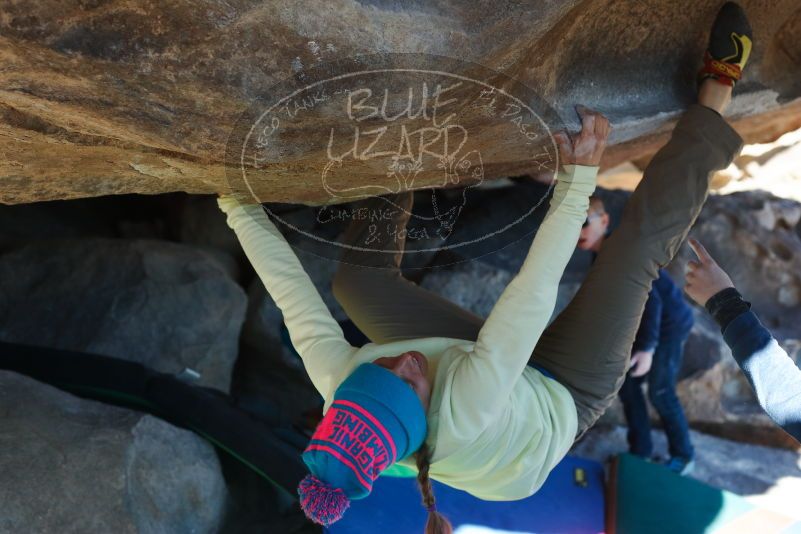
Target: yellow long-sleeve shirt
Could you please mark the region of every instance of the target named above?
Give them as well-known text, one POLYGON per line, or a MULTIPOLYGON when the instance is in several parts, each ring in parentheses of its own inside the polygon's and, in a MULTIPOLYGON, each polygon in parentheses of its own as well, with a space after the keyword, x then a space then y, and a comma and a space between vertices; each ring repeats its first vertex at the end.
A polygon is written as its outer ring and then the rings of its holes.
MULTIPOLYGON (((430 475, 435 479, 486 500, 512 500, 524 498, 536 492, 573 443, 577 429, 577 414, 573 399, 565 387, 526 364, 548 321, 556 303, 558 284, 577 241, 595 185, 597 167, 567 166, 559 174, 548 212, 533 241, 523 266, 501 295, 475 341, 435 337, 351 347, 289 245, 259 204, 244 205, 231 195, 217 200, 254 268, 284 316, 293 345, 301 357, 312 382, 325 400, 324 411, 331 405, 336 388, 360 364, 411 350, 421 351, 429 360, 429 375, 433 388, 428 414, 428 442, 433 451, 430 475)), ((415 470, 413 455, 398 463, 415 470)))

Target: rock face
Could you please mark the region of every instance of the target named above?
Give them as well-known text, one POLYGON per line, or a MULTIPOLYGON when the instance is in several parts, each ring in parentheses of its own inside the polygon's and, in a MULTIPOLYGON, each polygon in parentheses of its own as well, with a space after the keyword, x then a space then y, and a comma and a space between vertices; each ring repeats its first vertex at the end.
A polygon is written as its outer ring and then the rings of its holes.
POLYGON ((162 372, 176 373, 188 367, 200 373, 199 383, 228 391, 232 369, 238 353, 238 337, 244 318, 246 303, 244 292, 227 274, 225 268, 204 252, 178 244, 148 240, 66 239, 33 243, 0 256, 0 340, 95 353, 138 362, 162 372))
MULTIPOLYGON (((710 253, 727 272, 740 290, 752 303, 754 309, 764 323, 779 339, 797 339, 801 335, 797 327, 801 321, 801 241, 795 229, 801 219, 801 204, 792 200, 780 199, 761 191, 739 193, 711 197, 701 214, 693 230, 693 236, 706 245, 710 253)), ((691 256, 690 247, 684 246, 673 264, 673 274, 684 274, 681 270, 691 256)))
MULTIPOLYGON (((377 67, 393 53, 423 53, 462 59, 493 73, 487 78, 497 89, 514 87, 512 80, 529 88, 525 103, 531 104, 537 94, 556 114, 549 128, 563 121, 576 127, 572 106, 581 101, 605 111, 616 126, 606 166, 652 152, 680 111, 693 99, 694 75, 719 1, 705 0, 688 7, 686 2, 654 0, 633 3, 564 1, 410 3, 342 0, 324 5, 313 2, 159 2, 49 0, 5 4, 0 15, 0 57, 4 66, 0 79, 0 182, 0 202, 15 203, 135 192, 152 193, 179 191, 206 193, 227 189, 226 171, 236 167, 236 145, 226 162, 226 145, 242 111, 257 103, 274 102, 320 78, 313 67, 366 54, 379 54, 354 63, 363 70, 377 67)), ((744 0, 755 30, 756 46, 731 110, 744 134, 771 138, 799 122, 778 108, 801 95, 799 76, 801 12, 795 0, 781 0, 767 4, 744 0)), ((354 126, 345 114, 305 113, 293 116, 293 127, 270 141, 274 150, 258 169, 263 200, 312 203, 339 202, 320 185, 320 171, 326 162, 326 142, 314 144, 309 139, 354 126)), ((454 104, 474 138, 485 180, 536 169, 531 159, 516 161, 514 136, 495 130, 490 116, 467 114, 469 99, 454 104)), ((350 166, 341 187, 391 186, 385 162, 372 166, 350 166)), ((314 95, 292 101, 292 111, 316 106, 314 95)), ((417 66, 439 67, 446 61, 440 56, 417 66)), ((472 68, 455 67, 451 74, 469 75, 472 68)), ((438 185, 433 173, 417 185, 438 185)), ((407 88, 396 84, 393 96, 404 97, 407 88)), ((798 117, 797 105, 789 108, 798 117)))
POLYGON ((179 429, 150 416, 82 399, 14 373, 0 371, 0 421, 3 431, 1 435, 0 472, 4 473, 0 490, 3 512, 0 516, 0 532, 81 532, 156 533, 179 532, 215 533, 225 512, 226 490, 219 463, 213 447, 189 431, 179 429))

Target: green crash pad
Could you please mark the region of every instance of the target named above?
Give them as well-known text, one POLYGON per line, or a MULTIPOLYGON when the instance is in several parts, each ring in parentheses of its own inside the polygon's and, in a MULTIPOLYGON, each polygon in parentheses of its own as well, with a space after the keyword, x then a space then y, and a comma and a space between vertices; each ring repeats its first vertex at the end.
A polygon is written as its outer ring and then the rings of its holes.
POLYGON ((693 479, 677 475, 659 464, 651 463, 630 454, 622 454, 613 461, 607 496, 607 534, 650 534, 677 533, 752 534, 755 530, 761 534, 795 534, 801 532, 801 523, 770 511, 762 510, 735 494, 715 488, 693 479))

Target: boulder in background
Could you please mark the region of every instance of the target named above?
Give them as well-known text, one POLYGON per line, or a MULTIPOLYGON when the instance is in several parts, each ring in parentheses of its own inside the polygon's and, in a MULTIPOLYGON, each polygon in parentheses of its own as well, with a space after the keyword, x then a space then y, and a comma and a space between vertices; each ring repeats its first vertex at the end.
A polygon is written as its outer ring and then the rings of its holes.
POLYGON ((139 362, 160 372, 178 373, 189 367, 200 373, 199 383, 227 391, 238 350, 238 341, 246 306, 245 293, 209 254, 184 245, 148 240, 78 239, 36 242, 0 256, 0 340, 93 353, 139 362))
POLYGON ((73 533, 102 532, 131 533, 216 532, 224 513, 227 494, 218 459, 212 446, 189 431, 179 429, 155 418, 132 411, 82 399, 15 373, 0 370, 0 469, 3 479, 0 489, 0 500, 3 504, 0 525, 1 532, 52 532, 73 533))

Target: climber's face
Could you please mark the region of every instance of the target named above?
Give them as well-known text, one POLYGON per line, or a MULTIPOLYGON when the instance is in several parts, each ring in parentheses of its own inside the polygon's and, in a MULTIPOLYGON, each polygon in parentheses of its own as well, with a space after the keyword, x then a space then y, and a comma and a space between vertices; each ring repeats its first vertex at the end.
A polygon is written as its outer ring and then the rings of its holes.
POLYGON ((581 230, 577 246, 580 250, 591 250, 597 252, 599 251, 609 225, 609 215, 601 208, 600 212, 595 207, 591 206, 588 212, 588 216, 581 230))
POLYGON ((431 393, 431 385, 427 377, 428 367, 428 363, 426 358, 422 353, 415 351, 409 351, 397 356, 391 357, 384 357, 374 360, 373 363, 387 369, 405 381, 415 392, 420 399, 425 410, 427 411, 429 406, 431 393))

